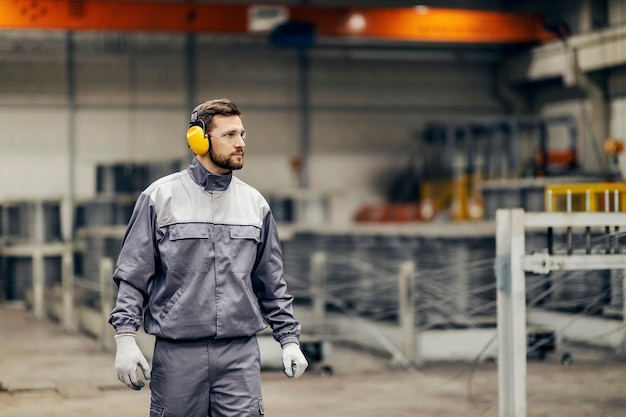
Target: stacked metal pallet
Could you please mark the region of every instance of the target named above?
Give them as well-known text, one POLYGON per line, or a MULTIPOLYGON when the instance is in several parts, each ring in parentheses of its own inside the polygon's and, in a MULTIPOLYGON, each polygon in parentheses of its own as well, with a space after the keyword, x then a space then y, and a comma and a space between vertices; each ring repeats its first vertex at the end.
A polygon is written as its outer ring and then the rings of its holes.
POLYGON ((125 229, 131 215, 137 197, 151 183, 159 178, 177 171, 181 170, 181 161, 177 160, 145 163, 116 163, 97 166, 97 181, 96 188, 98 193, 96 197, 79 202, 76 207, 76 225, 77 231, 76 238, 79 243, 78 260, 77 264, 78 284, 83 286, 84 302, 89 304, 98 300, 99 265, 102 258, 106 257, 115 262, 119 253, 125 229))
POLYGON ((48 200, 6 200, 0 202, 0 299, 15 300, 23 300, 33 281, 33 253, 38 252, 44 253, 43 258, 43 269, 45 286, 51 286, 61 281, 61 257, 65 247, 59 244, 63 241, 61 227, 61 199, 50 199, 48 200))

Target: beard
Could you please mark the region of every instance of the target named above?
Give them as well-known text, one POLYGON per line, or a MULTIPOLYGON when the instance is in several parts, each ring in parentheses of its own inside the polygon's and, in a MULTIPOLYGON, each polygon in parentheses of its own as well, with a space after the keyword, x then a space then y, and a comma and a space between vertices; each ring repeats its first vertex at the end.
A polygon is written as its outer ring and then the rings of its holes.
POLYGON ((224 169, 230 170, 230 171, 242 169, 243 165, 243 154, 241 154, 241 162, 236 162, 232 157, 228 156, 220 157, 216 155, 211 147, 209 150, 209 156, 211 161, 217 166, 224 169))

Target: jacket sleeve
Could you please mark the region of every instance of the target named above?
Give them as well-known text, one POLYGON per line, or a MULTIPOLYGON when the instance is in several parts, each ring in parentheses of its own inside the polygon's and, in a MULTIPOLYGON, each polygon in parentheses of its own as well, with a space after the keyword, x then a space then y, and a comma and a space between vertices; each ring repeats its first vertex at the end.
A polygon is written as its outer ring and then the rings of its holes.
POLYGON ((271 212, 269 210, 264 218, 260 244, 257 251, 257 258, 252 274, 252 282, 262 314, 272 329, 274 338, 283 346, 287 343, 299 343, 299 337, 301 330, 300 323, 295 320, 292 307, 293 297, 287 291, 287 286, 284 276, 282 250, 275 221, 271 212))
POLYGON ((125 233, 113 278, 118 287, 118 292, 116 304, 109 318, 109 322, 115 329, 117 334, 130 332, 135 333, 141 324, 143 309, 146 304, 149 285, 154 274, 158 252, 155 239, 155 231, 156 219, 154 207, 149 196, 145 193, 140 195, 136 203, 125 233))

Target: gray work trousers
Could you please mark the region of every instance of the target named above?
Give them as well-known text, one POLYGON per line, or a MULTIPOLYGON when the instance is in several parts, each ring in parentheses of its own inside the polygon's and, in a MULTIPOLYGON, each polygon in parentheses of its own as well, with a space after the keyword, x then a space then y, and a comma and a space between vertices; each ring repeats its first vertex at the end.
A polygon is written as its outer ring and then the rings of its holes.
POLYGON ((153 355, 152 374, 150 382, 151 396, 150 417, 257 417, 264 414, 261 390, 260 354, 256 336, 224 339, 207 339, 188 341, 175 341, 157 338, 153 355))

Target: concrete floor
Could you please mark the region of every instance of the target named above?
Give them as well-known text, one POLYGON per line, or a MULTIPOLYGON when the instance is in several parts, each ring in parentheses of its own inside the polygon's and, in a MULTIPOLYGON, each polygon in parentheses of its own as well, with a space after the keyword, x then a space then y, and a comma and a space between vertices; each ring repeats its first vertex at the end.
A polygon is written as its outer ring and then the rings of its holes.
MULTIPOLYGON (((334 374, 330 377, 321 375, 316 365, 298 380, 288 380, 278 371, 263 371, 263 385, 266 415, 274 417, 409 417, 497 417, 497 371, 495 363, 429 365, 418 371, 411 372, 392 367, 387 359, 334 344, 332 351, 325 364, 333 366, 334 374)), ((56 323, 34 320, 29 312, 19 305, 0 305, 0 417, 91 417, 148 416, 149 392, 147 388, 137 392, 130 390, 116 380, 113 368, 114 352, 100 352, 94 340, 86 336, 64 334, 56 323)), ((528 417, 626 417, 626 362, 616 360, 610 352, 567 346, 552 354, 544 361, 530 360, 528 364, 528 417), (574 356, 571 366, 560 365, 560 356, 565 349, 574 356)))

